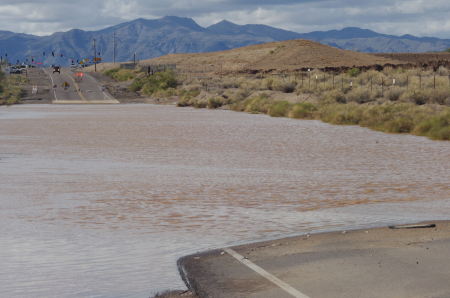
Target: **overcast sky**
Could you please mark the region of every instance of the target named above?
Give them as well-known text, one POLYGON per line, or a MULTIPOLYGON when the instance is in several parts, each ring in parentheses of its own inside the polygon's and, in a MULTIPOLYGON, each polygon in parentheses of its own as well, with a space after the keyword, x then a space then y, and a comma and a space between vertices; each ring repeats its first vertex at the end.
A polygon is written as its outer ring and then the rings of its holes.
POLYGON ((410 34, 421 36, 435 36, 443 38, 450 38, 450 0, 444 0, 318 0, 184 0, 0 0, 0 30, 45 35, 58 31, 65 31, 75 28, 87 30, 94 30, 138 18, 157 18, 169 15, 190 17, 204 27, 225 19, 240 24, 265 24, 302 33, 318 30, 340 29, 344 27, 353 26, 371 29, 383 33, 399 35, 410 34))

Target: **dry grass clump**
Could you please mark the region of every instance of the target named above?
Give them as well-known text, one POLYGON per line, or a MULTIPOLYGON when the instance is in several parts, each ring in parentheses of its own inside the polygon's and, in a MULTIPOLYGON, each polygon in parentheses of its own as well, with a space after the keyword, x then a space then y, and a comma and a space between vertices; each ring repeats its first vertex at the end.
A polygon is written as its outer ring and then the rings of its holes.
POLYGON ((355 102, 360 104, 369 102, 375 100, 372 96, 372 93, 367 88, 363 88, 359 87, 360 88, 352 88, 345 96, 347 100, 347 102, 355 102))
POLYGON ((358 125, 368 127, 372 129, 393 133, 411 133, 441 140, 450 140, 450 108, 435 109, 427 106, 419 106, 408 103, 387 103, 379 105, 360 105, 352 103, 353 104, 335 104, 322 106, 318 112, 320 120, 335 124, 358 125))
POLYGON ((21 98, 24 95, 23 86, 27 81, 26 78, 20 75, 11 75, 7 77, 0 70, 0 105, 10 105, 19 103, 21 98))
POLYGON ((290 118, 301 119, 314 119, 317 108, 314 104, 307 102, 303 102, 305 103, 298 103, 293 105, 288 113, 288 117, 290 118))
POLYGON ((117 68, 112 68, 114 69, 111 69, 104 71, 104 74, 114 79, 114 80, 122 82, 122 81, 126 81, 131 80, 137 77, 138 73, 137 71, 133 70, 117 68))
POLYGON ((288 116, 292 106, 292 104, 286 101, 278 101, 273 103, 269 106, 267 113, 271 116, 274 117, 286 117, 288 116))

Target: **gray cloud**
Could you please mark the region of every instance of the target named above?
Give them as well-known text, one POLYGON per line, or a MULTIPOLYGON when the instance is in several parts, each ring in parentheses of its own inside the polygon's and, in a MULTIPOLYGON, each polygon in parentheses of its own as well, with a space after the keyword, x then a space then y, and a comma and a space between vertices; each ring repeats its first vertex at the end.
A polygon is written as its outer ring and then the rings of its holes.
POLYGON ((299 32, 306 32, 317 30, 337 29, 349 26, 356 26, 390 34, 410 34, 422 36, 426 35, 450 38, 450 23, 447 19, 450 11, 450 2, 446 0, 425 1, 421 0, 348 0, 248 0, 244 1, 234 0, 121 0, 0 0, 0 30, 5 30, 42 35, 77 28, 88 30, 98 29, 111 25, 141 17, 146 18, 156 18, 168 15, 191 17, 201 25, 206 26, 225 19, 241 24, 254 23, 261 23, 299 32))

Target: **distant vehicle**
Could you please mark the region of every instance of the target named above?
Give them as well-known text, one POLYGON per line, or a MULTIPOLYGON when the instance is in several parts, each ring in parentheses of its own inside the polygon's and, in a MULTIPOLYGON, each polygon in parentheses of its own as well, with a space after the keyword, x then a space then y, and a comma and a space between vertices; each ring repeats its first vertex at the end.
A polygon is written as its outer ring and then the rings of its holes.
POLYGON ((60 66, 53 66, 53 73, 60 73, 58 74, 62 73, 60 71, 60 66))
POLYGON ((73 64, 69 67, 72 69, 76 69, 80 67, 79 66, 75 64, 73 64))
POLYGON ((9 71, 10 74, 21 74, 22 72, 23 71, 19 68, 13 67, 11 67, 9 71))

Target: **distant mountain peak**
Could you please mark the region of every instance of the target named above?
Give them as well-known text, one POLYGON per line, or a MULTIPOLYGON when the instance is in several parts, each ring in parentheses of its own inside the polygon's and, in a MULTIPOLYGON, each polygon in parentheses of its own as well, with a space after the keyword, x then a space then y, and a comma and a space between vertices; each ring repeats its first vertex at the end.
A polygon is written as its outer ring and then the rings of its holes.
POLYGON ((96 38, 98 50, 101 54, 103 61, 112 61, 114 54, 117 61, 126 61, 133 59, 134 53, 141 59, 156 57, 171 53, 195 53, 225 50, 260 43, 298 39, 305 39, 315 41, 345 49, 367 52, 413 52, 442 51, 450 48, 450 40, 434 38, 416 37, 411 35, 397 36, 377 33, 371 30, 354 27, 347 27, 339 30, 319 31, 302 34, 265 25, 251 24, 239 25, 227 20, 223 20, 206 28, 201 27, 192 18, 173 16, 167 16, 157 19, 148 19, 140 18, 96 31, 85 31, 77 29, 57 33, 47 36, 35 36, 4 31, 0 31, 0 53, 9 53, 8 58, 12 61, 23 60, 32 56, 36 57, 36 61, 51 64, 67 64, 70 59, 93 58, 92 39, 96 38), (57 49, 63 56, 42 55, 43 52, 47 53, 52 49, 57 49), (115 39, 116 49, 112 46, 115 39))

